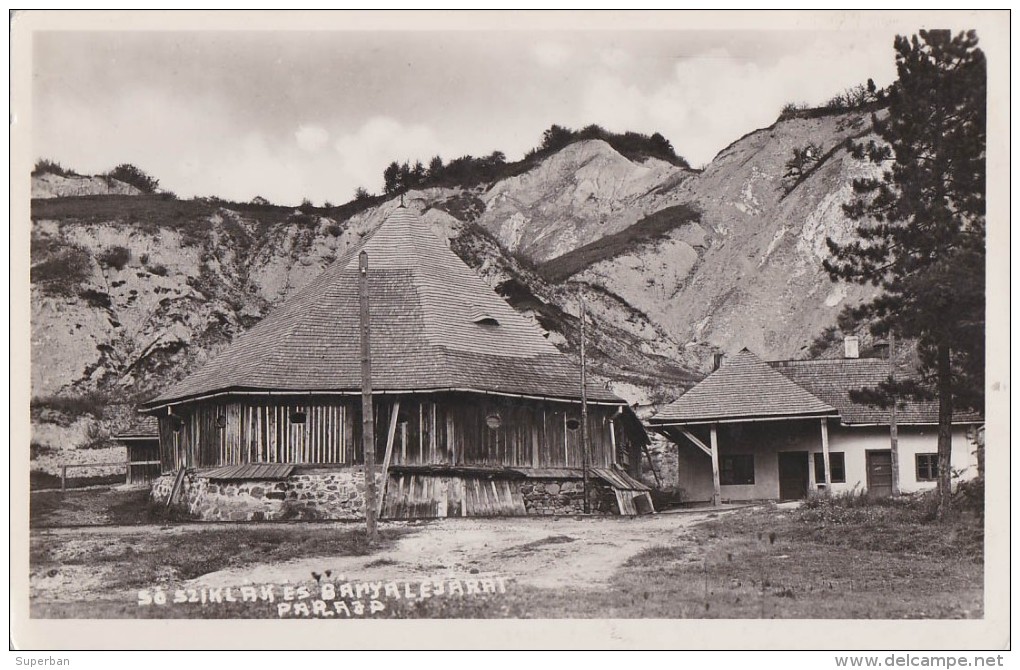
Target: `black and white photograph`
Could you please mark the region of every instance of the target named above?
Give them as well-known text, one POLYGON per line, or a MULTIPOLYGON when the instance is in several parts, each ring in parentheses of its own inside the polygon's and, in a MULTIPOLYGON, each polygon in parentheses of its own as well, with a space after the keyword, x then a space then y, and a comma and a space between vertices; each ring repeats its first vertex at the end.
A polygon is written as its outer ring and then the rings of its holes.
POLYGON ((416 637, 386 641, 385 631, 417 621, 500 620, 508 626, 573 622, 564 637, 518 637, 492 626, 424 646, 515 648, 1008 648, 1009 343, 1008 306, 1008 10, 964 12, 35 12, 11 13, 12 517, 12 643, 37 648, 256 648, 261 638, 211 637, 223 620, 242 620, 264 632, 365 627, 372 637, 321 644, 414 645, 416 637), (956 619, 974 642, 925 632, 894 641, 844 635, 835 620, 868 620, 871 632, 956 619), (200 620, 197 635, 130 639, 115 620, 200 620), (610 620, 616 633, 581 642, 584 629, 610 620))

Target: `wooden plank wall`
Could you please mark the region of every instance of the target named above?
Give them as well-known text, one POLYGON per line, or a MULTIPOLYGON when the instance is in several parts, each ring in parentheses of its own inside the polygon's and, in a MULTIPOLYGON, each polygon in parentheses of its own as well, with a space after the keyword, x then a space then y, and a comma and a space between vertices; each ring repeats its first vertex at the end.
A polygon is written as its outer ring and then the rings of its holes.
POLYGON ((517 516, 526 514, 523 497, 517 484, 511 480, 476 477, 441 476, 407 473, 391 475, 382 512, 383 518, 396 519, 434 518, 469 516, 517 516))
MULTIPOLYGON (((278 403, 242 401, 200 403, 177 410, 184 425, 175 431, 173 417, 160 416, 160 456, 165 473, 182 466, 203 467, 249 463, 362 464, 360 399, 297 399, 278 403), (305 424, 291 422, 291 412, 305 412, 305 424)), ((580 419, 577 405, 454 396, 444 399, 402 397, 395 438, 392 462, 399 465, 435 464, 500 467, 582 467, 581 431, 568 429, 568 419, 580 419), (499 415, 499 427, 487 426, 486 417, 499 415)), ((608 467, 614 463, 612 408, 590 406, 591 466, 608 467)), ((387 429, 394 400, 387 396, 375 404, 377 459, 384 458, 387 429)))

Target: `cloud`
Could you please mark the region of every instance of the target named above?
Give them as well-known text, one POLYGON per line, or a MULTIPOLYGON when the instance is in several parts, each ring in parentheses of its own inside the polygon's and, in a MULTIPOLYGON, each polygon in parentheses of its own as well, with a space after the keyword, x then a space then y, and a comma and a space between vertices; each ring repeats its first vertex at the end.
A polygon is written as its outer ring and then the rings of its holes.
POLYGON ((775 121, 783 104, 793 101, 820 104, 843 89, 873 77, 880 86, 894 79, 894 66, 888 53, 862 49, 863 45, 819 38, 771 62, 762 62, 734 57, 725 48, 714 48, 676 62, 666 77, 650 81, 639 76, 641 69, 650 69, 650 64, 636 59, 626 68, 619 67, 620 59, 604 59, 585 78, 580 101, 581 117, 595 120, 616 131, 662 132, 672 142, 678 153, 695 165, 707 163, 727 144, 749 131, 767 126, 775 121))
POLYGON ((353 132, 339 136, 333 145, 339 157, 338 179, 350 185, 351 191, 358 186, 363 186, 375 192, 382 181, 382 172, 391 161, 399 162, 421 160, 425 163, 432 155, 439 154, 449 159, 451 154, 430 127, 420 124, 404 124, 387 116, 377 116, 369 119, 353 132))
POLYGON ((531 46, 531 54, 535 61, 541 65, 548 68, 559 68, 565 65, 570 59, 572 52, 569 48, 562 44, 553 42, 541 42, 531 46))
POLYGON ((295 132, 295 138, 299 147, 307 152, 314 153, 319 151, 326 146, 329 140, 329 133, 323 127, 312 125, 302 125, 295 132))

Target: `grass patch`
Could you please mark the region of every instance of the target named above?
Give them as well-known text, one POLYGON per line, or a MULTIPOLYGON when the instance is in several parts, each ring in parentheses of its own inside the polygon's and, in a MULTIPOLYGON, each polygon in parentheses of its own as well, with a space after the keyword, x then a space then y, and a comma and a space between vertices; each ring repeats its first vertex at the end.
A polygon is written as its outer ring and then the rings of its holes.
POLYGON ((33 239, 31 253, 33 263, 30 270, 31 283, 41 288, 50 295, 69 297, 76 295, 85 281, 90 277, 92 268, 92 257, 89 251, 81 246, 42 240, 33 239))
MULTIPOLYGON (((30 499, 30 526, 34 528, 74 525, 99 525, 112 524, 125 525, 151 523, 161 520, 152 516, 148 495, 148 486, 128 489, 98 488, 83 490, 71 490, 64 492, 53 490, 32 492, 30 499)), ((121 473, 116 475, 122 484, 125 476, 121 473)), ((57 487, 59 487, 59 477, 55 477, 57 487)))
POLYGON ((689 535, 671 543, 647 549, 629 559, 605 586, 582 589, 542 589, 510 583, 505 594, 394 603, 382 616, 397 618, 974 618, 983 616, 982 544, 973 519, 964 515, 949 524, 923 523, 909 502, 848 509, 871 510, 871 514, 841 517, 838 524, 818 520, 817 507, 784 513, 775 509, 752 509, 721 515, 691 530, 689 535))
POLYGON ((561 535, 555 535, 514 547, 512 551, 519 552, 532 551, 543 546, 575 542, 577 538, 561 535))
POLYGON ((364 528, 327 526, 196 526, 164 530, 151 527, 130 532, 111 534, 88 530, 36 535, 32 537, 30 551, 30 570, 37 579, 59 578, 63 571, 74 574, 78 566, 83 566, 101 582, 93 587, 96 592, 55 602, 37 599, 32 605, 32 616, 44 618, 164 617, 169 618, 246 618, 276 616, 275 610, 264 603, 239 603, 201 609, 185 604, 154 608, 138 608, 134 590, 159 585, 175 589, 182 582, 216 571, 262 563, 276 563, 298 558, 323 557, 325 566, 329 557, 363 555, 386 549, 407 530, 403 528, 381 528, 379 543, 369 547, 364 528))
POLYGON ((98 391, 91 391, 78 394, 45 396, 33 398, 30 405, 33 410, 51 410, 68 416, 72 419, 86 415, 90 415, 97 419, 103 419, 106 414, 107 407, 111 404, 112 400, 110 396, 98 391))
POLYGON ((673 230, 686 224, 699 222, 701 214, 689 204, 681 204, 662 209, 642 219, 636 223, 622 230, 599 239, 560 256, 545 262, 539 267, 539 274, 548 281, 555 282, 563 281, 595 263, 613 258, 636 248, 643 244, 663 239, 673 230))

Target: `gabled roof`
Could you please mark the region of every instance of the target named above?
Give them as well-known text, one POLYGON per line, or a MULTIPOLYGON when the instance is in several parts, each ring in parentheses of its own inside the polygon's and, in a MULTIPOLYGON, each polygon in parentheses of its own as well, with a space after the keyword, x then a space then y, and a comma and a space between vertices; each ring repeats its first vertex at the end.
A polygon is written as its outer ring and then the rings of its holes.
POLYGON ((154 439, 158 438, 158 420, 154 416, 136 415, 131 419, 129 426, 114 435, 114 438, 122 440, 154 439))
POLYGON ((818 417, 835 415, 837 410, 778 372, 746 348, 730 359, 725 359, 721 367, 650 419, 651 424, 669 424, 702 423, 714 421, 765 418, 772 419, 818 417))
MULTIPOLYGON (((875 387, 890 375, 890 363, 887 359, 862 358, 858 359, 836 359, 801 361, 771 361, 769 365, 825 402, 837 408, 843 424, 889 424, 891 411, 851 401, 849 391, 875 387)), ((909 401, 897 408, 897 423, 905 425, 912 424, 938 424, 938 401, 909 401)), ((973 423, 982 421, 980 415, 970 412, 954 412, 954 423, 973 423)))
MULTIPOLYGON (((570 399, 580 398, 578 365, 548 342, 539 327, 515 311, 438 238, 420 218, 405 207, 396 208, 376 230, 201 369, 168 388, 147 406, 151 408, 167 403, 228 391, 317 392, 360 391, 359 252, 365 250, 368 256, 373 390, 380 391, 464 390, 570 399), (479 313, 490 318, 476 322, 479 313)), ((590 400, 623 404, 621 400, 597 383, 587 385, 590 400)))

